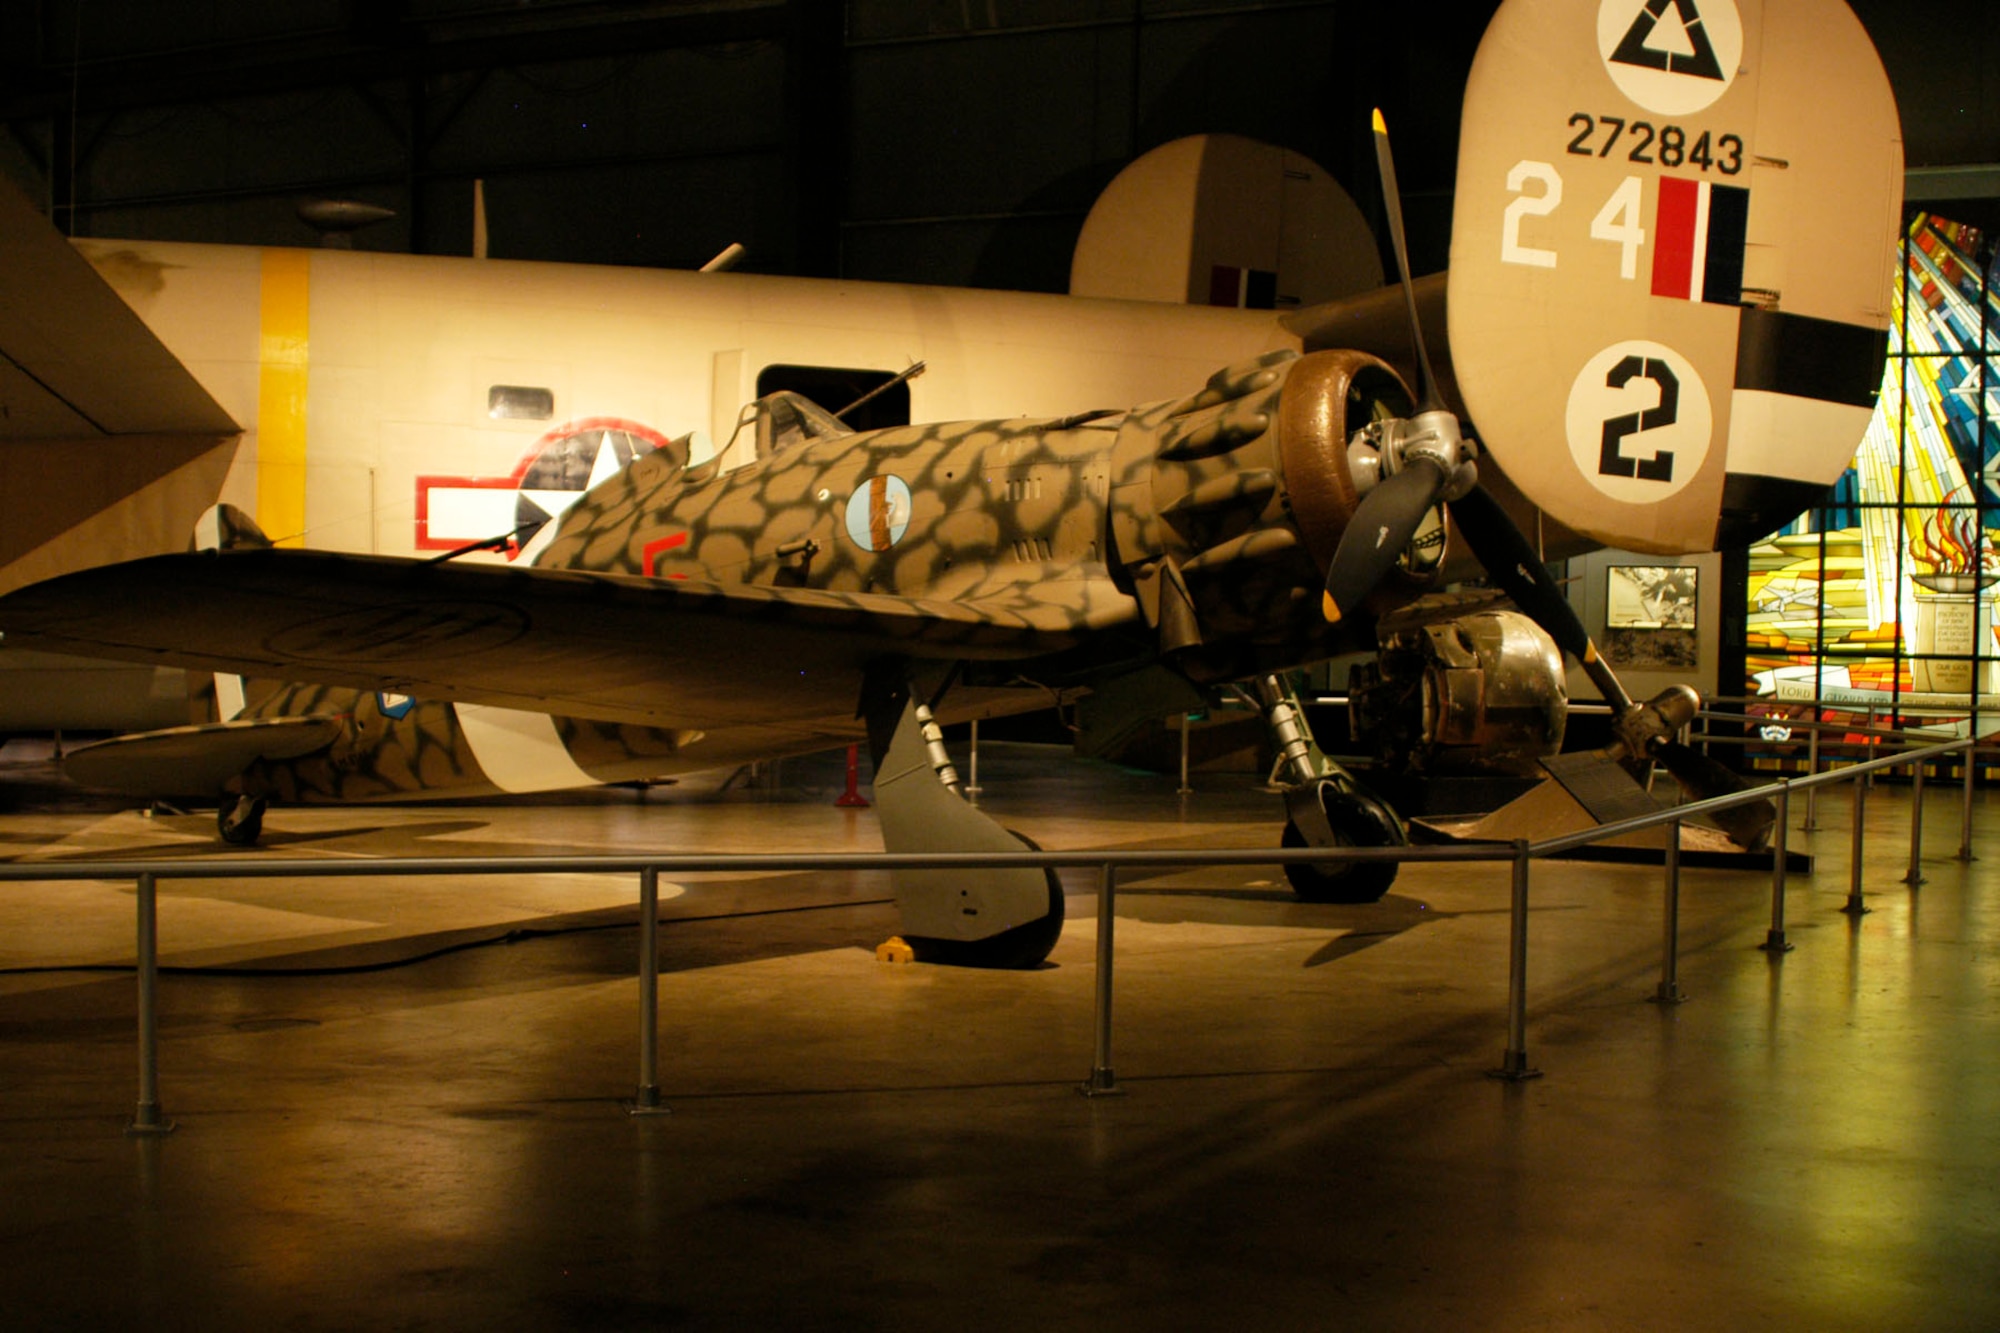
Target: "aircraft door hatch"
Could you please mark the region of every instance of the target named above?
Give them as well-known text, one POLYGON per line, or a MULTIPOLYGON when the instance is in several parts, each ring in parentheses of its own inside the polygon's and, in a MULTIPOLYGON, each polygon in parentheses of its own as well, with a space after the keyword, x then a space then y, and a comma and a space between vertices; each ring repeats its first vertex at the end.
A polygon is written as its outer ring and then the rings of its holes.
POLYGON ((755 390, 758 399, 786 390, 809 400, 830 415, 839 414, 840 421, 849 431, 859 432, 911 424, 910 392, 907 382, 898 383, 898 372, 856 368, 842 368, 780 363, 766 366, 758 372, 755 390), (860 404, 850 412, 845 410, 852 404, 860 404))
POLYGON ((789 364, 772 364, 758 372, 755 399, 740 410, 730 439, 717 457, 742 456, 740 445, 747 444, 756 458, 766 458, 812 440, 836 438, 856 432, 910 424, 909 373, 789 364))

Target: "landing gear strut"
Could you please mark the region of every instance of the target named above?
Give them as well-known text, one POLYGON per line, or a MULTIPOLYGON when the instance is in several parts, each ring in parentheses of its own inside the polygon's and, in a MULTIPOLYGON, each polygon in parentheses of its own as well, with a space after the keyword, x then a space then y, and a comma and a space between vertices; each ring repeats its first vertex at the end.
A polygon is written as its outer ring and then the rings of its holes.
MULTIPOLYGON (((902 936, 919 960, 993 968, 1031 968, 1043 962, 1059 938, 1065 916, 1061 884, 1053 870, 1030 868, 984 869, 895 869, 890 876, 902 921, 902 936)), ((1009 852, 1035 848, 1033 843, 1001 826, 962 797, 960 783, 929 708, 902 687, 870 690, 863 701, 876 758, 873 797, 889 852, 1009 852)))
MULTIPOLYGON (((1272 779, 1283 791, 1288 818, 1280 843, 1285 847, 1379 847, 1408 845, 1407 829, 1391 808, 1318 749, 1292 688, 1277 675, 1267 675, 1255 681, 1256 698, 1278 751, 1272 779)), ((1351 862, 1320 864, 1288 863, 1284 869, 1295 895, 1307 902, 1361 904, 1377 902, 1393 883, 1400 865, 1394 862, 1351 862)))

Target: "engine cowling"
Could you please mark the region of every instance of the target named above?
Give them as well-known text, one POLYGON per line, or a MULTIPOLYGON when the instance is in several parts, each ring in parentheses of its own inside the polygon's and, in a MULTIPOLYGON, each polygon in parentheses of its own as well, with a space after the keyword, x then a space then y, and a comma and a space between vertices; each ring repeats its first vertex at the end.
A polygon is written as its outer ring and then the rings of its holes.
MULTIPOLYGON (((1286 350, 1218 372, 1196 395, 1134 412, 1123 426, 1115 455, 1108 519, 1112 562, 1159 633, 1161 650, 1195 674, 1222 677, 1310 660, 1347 648, 1317 610, 1326 569, 1361 496, 1347 451, 1351 434, 1369 419, 1408 410, 1409 389, 1383 360, 1342 349, 1299 356, 1286 350)), ((1434 584, 1446 550, 1443 522, 1417 542, 1378 594, 1385 603, 1402 601, 1434 584)))

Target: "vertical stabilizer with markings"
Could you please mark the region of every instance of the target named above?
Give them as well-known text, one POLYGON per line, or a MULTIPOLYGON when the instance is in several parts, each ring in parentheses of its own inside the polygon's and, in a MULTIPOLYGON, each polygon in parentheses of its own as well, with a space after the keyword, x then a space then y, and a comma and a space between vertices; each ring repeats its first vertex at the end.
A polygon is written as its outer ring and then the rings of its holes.
POLYGON ((1470 75, 1465 103, 1450 261, 1449 324, 1455 371, 1481 440, 1530 499, 1558 521, 1612 546, 1671 554, 1738 545, 1789 521, 1847 467, 1871 417, 1882 372, 1902 173, 1900 125, 1889 84, 1863 27, 1841 0, 1602 0, 1582 6, 1508 1, 1495 16, 1470 75))

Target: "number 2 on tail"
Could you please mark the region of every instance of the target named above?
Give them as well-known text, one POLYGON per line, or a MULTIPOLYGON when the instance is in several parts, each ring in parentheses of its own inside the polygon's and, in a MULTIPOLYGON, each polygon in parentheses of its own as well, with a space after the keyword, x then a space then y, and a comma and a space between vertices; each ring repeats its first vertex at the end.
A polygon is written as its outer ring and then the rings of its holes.
POLYGON ((1606 377, 1607 388, 1622 389, 1634 379, 1650 380, 1660 389, 1658 406, 1606 419, 1603 426, 1599 465, 1600 475, 1666 482, 1672 480, 1674 455, 1672 450, 1657 450, 1652 458, 1643 460, 1627 456, 1621 448, 1627 436, 1674 424, 1677 419, 1680 388, 1679 380, 1664 361, 1629 355, 1616 363, 1606 377))

